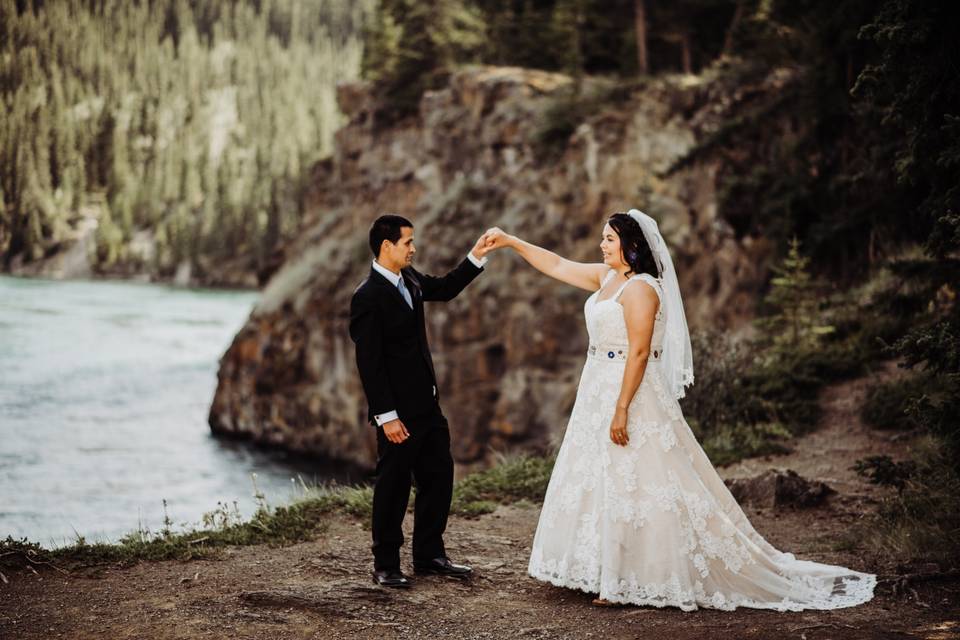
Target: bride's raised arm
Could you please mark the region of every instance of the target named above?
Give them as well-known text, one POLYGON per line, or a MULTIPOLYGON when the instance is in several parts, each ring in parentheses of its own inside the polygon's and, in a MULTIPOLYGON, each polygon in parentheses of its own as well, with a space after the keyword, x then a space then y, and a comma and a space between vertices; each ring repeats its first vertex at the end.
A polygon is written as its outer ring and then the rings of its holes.
POLYGON ((513 249, 534 268, 555 279, 592 292, 600 288, 602 279, 610 268, 603 263, 580 263, 565 258, 553 252, 506 233, 495 227, 487 231, 485 235, 487 246, 493 248, 508 247, 513 249))

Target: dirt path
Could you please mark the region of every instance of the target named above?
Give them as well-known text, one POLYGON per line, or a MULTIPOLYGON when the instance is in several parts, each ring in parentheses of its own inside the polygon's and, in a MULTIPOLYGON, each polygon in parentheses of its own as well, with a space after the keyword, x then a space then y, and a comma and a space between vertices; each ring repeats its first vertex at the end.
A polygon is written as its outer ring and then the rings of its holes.
MULTIPOLYGON (((263 546, 228 549, 220 560, 147 563, 124 569, 106 568, 83 575, 64 576, 53 571, 13 574, 8 585, 0 584, 0 638, 185 638, 330 639, 453 638, 516 639, 529 638, 725 638, 960 638, 960 584, 918 588, 919 601, 894 596, 882 588, 869 604, 830 612, 779 613, 744 609, 733 612, 641 608, 595 609, 588 595, 538 583, 524 574, 538 513, 537 505, 515 505, 474 520, 453 518, 446 536, 451 557, 472 563, 478 574, 469 584, 437 578, 420 578, 409 592, 382 591, 369 581, 369 534, 360 523, 346 517, 332 516, 329 529, 320 539, 279 549, 263 546)), ((848 468, 859 458, 903 448, 860 424, 856 409, 868 382, 858 380, 828 388, 824 395, 824 425, 819 431, 796 441, 792 454, 744 461, 721 471, 725 477, 753 476, 771 467, 790 468, 809 478, 824 480, 840 492, 824 507, 805 511, 748 509, 753 524, 775 546, 807 558, 883 573, 890 569, 871 565, 855 550, 835 550, 838 536, 876 505, 882 490, 865 483, 848 468)))
POLYGON ((894 458, 903 457, 905 446, 892 440, 897 433, 879 431, 864 425, 859 416, 859 408, 870 385, 889 380, 901 374, 894 364, 890 364, 873 375, 834 385, 824 389, 820 399, 823 415, 819 429, 791 443, 791 454, 747 459, 723 469, 720 473, 726 478, 756 476, 771 467, 790 468, 805 477, 827 482, 843 496, 875 497, 876 487, 866 482, 851 469, 855 461, 870 455, 889 455, 894 458))

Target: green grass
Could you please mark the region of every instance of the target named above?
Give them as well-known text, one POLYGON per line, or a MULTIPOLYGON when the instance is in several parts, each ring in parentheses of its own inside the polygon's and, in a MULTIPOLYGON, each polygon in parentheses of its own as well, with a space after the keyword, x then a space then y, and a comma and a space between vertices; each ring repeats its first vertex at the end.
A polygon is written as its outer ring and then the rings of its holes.
POLYGON ((469 475, 455 485, 452 503, 452 512, 459 515, 470 516, 490 512, 499 504, 507 504, 525 500, 533 502, 541 502, 553 467, 554 457, 519 456, 511 458, 503 458, 494 466, 489 469, 469 475))
MULTIPOLYGON (((169 519, 159 533, 140 530, 128 534, 115 543, 89 543, 80 535, 72 545, 48 550, 26 539, 16 540, 9 536, 0 543, 0 570, 52 564, 66 568, 114 564, 126 565, 145 560, 191 559, 214 556, 225 547, 262 544, 282 546, 315 538, 326 529, 327 519, 334 513, 347 514, 368 523, 371 517, 373 490, 371 486, 303 486, 303 495, 288 505, 271 508, 257 490, 258 510, 249 520, 243 520, 236 506, 232 510, 222 503, 202 517, 202 527, 184 532, 171 532, 169 519)), ((502 459, 492 468, 471 474, 455 484, 451 513, 472 517, 491 512, 499 505, 523 501, 541 502, 554 463, 552 458, 522 456, 502 459)))

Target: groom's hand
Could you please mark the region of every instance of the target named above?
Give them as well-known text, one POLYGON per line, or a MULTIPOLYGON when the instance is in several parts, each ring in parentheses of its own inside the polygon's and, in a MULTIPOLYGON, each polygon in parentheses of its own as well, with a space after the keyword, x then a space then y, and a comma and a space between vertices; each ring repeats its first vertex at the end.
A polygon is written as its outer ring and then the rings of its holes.
POLYGON ((383 428, 385 437, 392 443, 399 444, 403 442, 409 437, 409 433, 400 418, 384 423, 382 427, 383 428))
POLYGON ((471 252, 475 257, 483 259, 492 249, 488 244, 486 240, 486 234, 483 234, 476 242, 471 252))
POLYGON ((509 237, 503 230, 497 227, 492 227, 486 231, 481 239, 483 240, 487 251, 493 251, 507 246, 507 241, 509 237))

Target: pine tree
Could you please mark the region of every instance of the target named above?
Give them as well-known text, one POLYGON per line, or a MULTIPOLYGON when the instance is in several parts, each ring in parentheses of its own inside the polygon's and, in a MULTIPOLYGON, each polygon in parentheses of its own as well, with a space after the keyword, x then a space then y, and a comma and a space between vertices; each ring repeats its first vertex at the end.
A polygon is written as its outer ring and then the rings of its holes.
POLYGON ((123 232, 113 221, 109 203, 105 203, 102 207, 95 236, 96 253, 99 266, 109 268, 121 260, 122 254, 123 232))
POLYGON ((801 253, 799 240, 795 236, 790 242, 788 252, 781 265, 772 267, 776 275, 771 280, 771 290, 763 299, 773 312, 759 320, 759 324, 772 344, 776 353, 788 355, 815 348, 822 336, 833 332, 833 327, 821 323, 817 284, 808 271, 809 259, 801 253))
POLYGON ((413 0, 381 0, 379 10, 384 15, 378 16, 367 36, 369 54, 365 53, 363 68, 374 76, 379 104, 378 111, 384 121, 391 121, 416 112, 420 97, 425 90, 437 87, 455 64, 475 60, 481 49, 485 26, 481 14, 461 0, 438 0, 429 4, 413 0))
POLYGON ((10 242, 10 237, 12 217, 10 216, 2 185, 0 185, 0 257, 5 255, 10 242))
POLYGON ((583 27, 585 21, 584 0, 558 0, 553 13, 551 26, 556 40, 561 46, 561 69, 574 78, 575 92, 579 94, 583 80, 584 64, 583 45, 581 39, 583 27))

